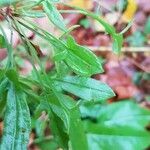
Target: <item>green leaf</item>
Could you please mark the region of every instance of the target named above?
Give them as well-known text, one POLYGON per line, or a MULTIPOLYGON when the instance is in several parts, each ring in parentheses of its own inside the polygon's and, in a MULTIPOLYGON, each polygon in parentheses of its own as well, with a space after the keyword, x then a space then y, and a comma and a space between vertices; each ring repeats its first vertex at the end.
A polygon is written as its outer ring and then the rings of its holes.
POLYGON ((66 29, 67 31, 66 26, 64 22, 63 18, 57 9, 54 5, 54 4, 49 1, 44 1, 43 4, 44 9, 46 13, 46 14, 53 24, 55 25, 60 29, 64 31, 66 31, 66 29))
POLYGON ((95 79, 83 77, 73 76, 67 76, 67 77, 60 79, 56 79, 55 84, 58 88, 62 88, 62 89, 75 95, 83 99, 88 100, 94 100, 99 101, 106 100, 114 96, 116 96, 115 95, 111 88, 106 84, 100 81, 95 80, 95 79))
POLYGON ((57 49, 56 51, 58 54, 55 55, 59 57, 55 57, 59 60, 61 60, 60 57, 62 54, 62 57, 61 58, 65 60, 63 61, 77 74, 81 75, 90 76, 94 74, 100 73, 104 72, 103 71, 102 65, 97 57, 87 48, 79 45, 75 43, 74 39, 71 37, 69 37, 66 45, 63 43, 54 39, 53 38, 54 42, 51 41, 53 46, 57 49), (57 52, 58 50, 61 52, 57 52))
POLYGON ((63 122, 55 113, 51 112, 49 116, 50 116, 51 123, 50 125, 52 132, 52 133, 54 136, 54 137, 59 145, 59 147, 63 148, 65 150, 69 149, 68 148, 68 142, 69 138, 66 132, 64 132, 64 127, 63 122))
POLYGON ((65 49, 64 51, 58 53, 53 56, 53 60, 56 61, 61 61, 65 59, 66 59, 67 55, 68 57, 68 53, 65 49))
POLYGON ((144 32, 147 36, 148 35, 150 34, 150 18, 149 16, 144 27, 144 32))
POLYGON ((0 79, 1 81, 4 76, 5 74, 5 69, 0 69, 0 79))
POLYGON ((88 146, 87 141, 85 134, 85 133, 82 122, 81 123, 80 114, 77 106, 76 108, 75 108, 71 110, 70 110, 69 114, 70 112, 70 122, 69 135, 72 149, 75 150, 88 150, 88 146))
POLYGON ((6 48, 7 47, 6 44, 4 36, 0 34, 0 48, 6 48))
POLYGON ((146 132, 140 132, 135 128, 121 128, 105 127, 100 125, 92 124, 94 123, 89 123, 86 128, 89 130, 88 134, 87 134, 89 145, 89 149, 104 150, 110 150, 110 146, 111 148, 111 150, 143 150, 147 148, 148 148, 149 144, 150 138, 146 132), (127 129, 127 133, 126 131, 127 129))
POLYGON ((4 125, 3 137, 2 138, 1 145, 0 149, 7 150, 18 150, 16 149, 26 150, 29 139, 30 127, 30 115, 28 107, 26 102, 26 98, 24 94, 20 91, 16 91, 13 85, 11 83, 9 90, 8 89, 7 102, 5 114, 4 125), (9 141, 9 145, 8 143, 9 141))
POLYGON ((34 110, 34 118, 37 119, 38 119, 43 111, 44 111, 48 112, 49 108, 49 105, 47 105, 47 101, 44 100, 42 96, 41 99, 40 103, 36 108, 36 110, 34 110))
POLYGON ((18 72, 14 69, 10 69, 6 71, 6 75, 11 82, 13 82, 16 87, 19 87, 20 85, 19 80, 18 82, 19 77, 18 72))
POLYGON ((38 110, 36 110, 36 115, 41 113, 39 113, 39 112, 44 110, 48 112, 51 123, 50 126, 55 139, 57 142, 59 146, 60 147, 66 150, 67 148, 68 150, 68 142, 69 138, 66 132, 66 129, 65 129, 67 126, 68 120, 66 119, 66 115, 59 102, 55 95, 53 93, 47 94, 48 93, 43 93, 43 97, 39 106, 38 110))
POLYGON ((1 7, 12 4, 19 1, 20 0, 0 0, 0 7, 1 7))
POLYGON ((0 118, 3 118, 4 114, 4 112, 6 105, 6 92, 4 93, 3 91, 3 95, 0 95, 0 118))
POLYGON ((64 77, 71 73, 72 71, 67 65, 65 62, 58 62, 56 65, 57 72, 57 76, 62 78, 63 77, 64 77))
POLYGON ((92 13, 88 13, 88 11, 86 15, 91 17, 96 20, 104 27, 106 32, 112 36, 114 42, 113 43, 113 50, 116 54, 120 53, 122 44, 123 44, 123 38, 122 34, 118 33, 116 33, 116 31, 114 27, 110 25, 97 15, 92 13))
POLYGON ((8 81, 9 80, 5 79, 1 81, 0 86, 0 97, 2 95, 5 90, 6 92, 7 83, 8 85, 8 81))
POLYGON ((80 25, 74 25, 70 27, 69 27, 67 31, 62 34, 59 38, 61 41, 61 39, 65 39, 66 36, 67 38, 74 29, 75 31, 75 29, 80 27, 80 25))
POLYGON ((121 51, 122 46, 123 42, 123 35, 121 34, 114 34, 113 37, 114 40, 113 45, 113 49, 114 53, 119 54, 121 51))
POLYGON ((45 17, 45 14, 41 11, 32 11, 34 10, 26 11, 23 10, 19 12, 19 13, 20 16, 24 16, 34 18, 40 18, 45 17))
POLYGON ((51 106, 54 113, 64 122, 66 130, 66 132, 68 135, 70 140, 71 146, 73 150, 79 150, 88 149, 86 136, 85 135, 82 123, 80 118, 80 114, 79 109, 74 101, 69 97, 59 93, 54 88, 53 93, 52 92, 53 97, 51 96, 48 101, 50 105, 51 106), (57 103, 58 107, 57 109, 50 104, 55 103, 53 102, 57 103), (57 110, 59 107, 59 113, 57 110), (80 136, 80 139, 77 138, 80 136), (61 117, 60 115, 61 113, 61 117))
MULTIPOLYGON (((99 106, 99 110, 96 112, 95 110, 96 122, 96 123, 92 122, 92 120, 86 121, 85 120, 84 126, 86 130, 90 149, 107 150, 111 149, 114 150, 135 150, 133 149, 140 150, 145 149, 150 145, 149 140, 150 142, 150 133, 146 130, 146 126, 150 123, 150 111, 139 107, 138 105, 133 102, 129 101, 123 101, 125 102, 120 102, 112 104, 102 105, 96 105, 99 106)), ((84 114, 84 118, 88 118, 92 116, 89 113, 94 112, 94 108, 84 105, 81 109, 81 113, 84 114)))
POLYGON ((38 147, 39 148, 42 150, 49 150, 47 149, 51 150, 55 150, 59 148, 58 145, 57 141, 54 139, 50 139, 46 137, 42 139, 37 139, 34 141, 34 145, 35 143, 38 147))
POLYGON ((7 89, 8 81, 7 79, 3 79, 0 84, 0 118, 3 117, 4 110, 6 105, 6 93, 7 89))
POLYGON ((47 126, 47 120, 42 118, 38 118, 35 122, 35 125, 36 135, 41 138, 45 136, 45 129, 47 126))
POLYGON ((66 50, 68 53, 66 58, 64 61, 75 73, 80 75, 89 76, 98 73, 102 73, 103 71, 102 65, 101 64, 98 58, 87 48, 79 45, 75 43, 74 39, 70 36, 69 37, 67 41, 67 44, 62 42, 62 41, 54 37, 50 34, 44 30, 43 30, 32 23, 28 21, 27 22, 33 27, 31 28, 22 22, 18 22, 20 23, 27 28, 35 32, 37 32, 33 29, 34 28, 37 29, 44 33, 46 35, 42 35, 40 34, 41 37, 50 42, 55 49, 56 53, 60 53, 66 50))
MULTIPOLYGON (((68 128, 69 124, 68 117, 66 112, 63 107, 62 107, 60 102, 56 95, 53 93, 49 94, 48 95, 47 93, 46 98, 48 102, 49 106, 56 115, 63 121, 66 128, 68 128)), ((61 94, 60 96, 62 96, 61 94)))
POLYGON ((12 69, 8 69, 6 72, 6 76, 7 76, 9 80, 15 83, 16 83, 20 82, 18 81, 19 77, 18 72, 16 70, 12 69))
POLYGON ((68 116, 69 124, 68 132, 70 141, 71 142, 71 146, 73 150, 79 150, 88 149, 86 136, 85 135, 83 126, 80 118, 80 114, 78 106, 76 105, 75 104, 71 98, 57 93, 55 93, 62 106, 64 107, 68 116), (80 139, 77 138, 80 136, 80 139))
POLYGON ((9 42, 7 38, 6 34, 3 28, 0 26, 0 29, 3 34, 3 38, 4 38, 7 50, 8 59, 7 60, 6 69, 12 67, 13 67, 13 50, 12 46, 9 42))
MULTIPOLYGON (((118 54, 121 50, 121 45, 123 44, 123 37, 120 33, 116 33, 116 31, 114 27, 110 25, 103 19, 96 14, 86 10, 76 7, 73 7, 77 10, 79 11, 75 13, 80 13, 90 17, 93 19, 97 20, 105 29, 106 32, 112 36, 114 43, 113 45, 115 44, 115 46, 112 46, 114 47, 112 48, 116 47, 115 48, 116 50, 113 49, 116 54, 116 51, 118 54), (119 37, 120 37, 122 38, 120 41, 119 37)), ((72 12, 74 11, 69 11, 72 12)))
POLYGON ((66 59, 67 64, 72 68, 75 73, 82 75, 90 76, 94 74, 101 73, 103 72, 103 69, 101 64, 99 60, 88 48, 81 46, 77 44, 76 43, 72 37, 69 37, 67 41, 68 51, 68 57, 66 59))

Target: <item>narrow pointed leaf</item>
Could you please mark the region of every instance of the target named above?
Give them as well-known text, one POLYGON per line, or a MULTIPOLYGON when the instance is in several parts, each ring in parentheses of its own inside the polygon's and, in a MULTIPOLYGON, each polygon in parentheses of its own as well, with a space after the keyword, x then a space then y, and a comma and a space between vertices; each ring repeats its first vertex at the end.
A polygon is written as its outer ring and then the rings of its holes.
POLYGON ((106 84, 100 81, 95 80, 95 79, 83 77, 73 76, 69 76, 61 79, 56 79, 55 84, 56 86, 81 98, 87 100, 95 100, 97 101, 106 100, 114 96, 116 96, 115 95, 111 88, 106 84))
POLYGON ((25 150, 27 149, 27 145, 29 140, 30 126, 30 116, 28 107, 26 101, 25 95, 20 91, 16 91, 13 85, 11 84, 9 89, 8 91, 6 108, 4 124, 4 128, 2 140, 0 149, 7 150, 14 150, 18 149, 25 150))
POLYGON ((87 137, 86 139, 85 133, 82 122, 81 121, 80 117, 80 113, 78 109, 78 107, 75 108, 70 111, 70 122, 69 135, 71 143, 72 149, 75 150, 88 150, 87 137))
POLYGON ((50 116, 51 123, 50 127, 51 125, 52 132, 54 136, 56 141, 59 141, 57 142, 59 145, 59 147, 63 148, 65 150, 69 149, 68 148, 68 143, 69 137, 66 132, 63 131, 63 126, 64 128, 63 124, 63 120, 62 122, 61 118, 58 117, 55 113, 51 112, 49 116, 50 116))
POLYGON ((102 65, 99 60, 88 48, 81 46, 77 44, 76 43, 72 37, 69 37, 67 42, 68 50, 67 48, 68 52, 68 58, 67 56, 66 61, 68 65, 69 66, 73 69, 75 73, 82 75, 90 76, 94 74, 100 73, 104 72, 103 71, 102 65))
POLYGON ((54 4, 49 1, 48 2, 47 0, 43 2, 43 6, 45 11, 48 16, 48 17, 54 25, 55 25, 60 29, 64 31, 68 30, 66 28, 66 26, 64 22, 63 18, 57 9, 54 5, 54 4))
POLYGON ((123 42, 123 35, 121 34, 114 34, 113 37, 114 41, 113 42, 113 51, 115 54, 119 54, 121 51, 122 46, 123 42))
POLYGON ((57 110, 55 111, 54 109, 57 107, 52 107, 53 112, 59 117, 61 117, 59 113, 65 114, 65 116, 63 116, 64 119, 61 118, 66 125, 65 125, 67 134, 68 134, 71 145, 72 150, 79 150, 88 149, 87 139, 85 133, 84 134, 84 129, 81 121, 81 117, 80 114, 79 109, 73 100, 69 97, 59 93, 58 92, 54 90, 53 93, 53 99, 51 96, 49 99, 50 106, 53 100, 54 103, 54 101, 57 102, 57 106, 59 103, 59 107, 63 109, 63 111, 60 111, 58 114, 57 110), (80 139, 77 138, 80 136, 80 139))
POLYGON ((5 80, 1 81, 0 86, 0 97, 2 95, 5 90, 6 92, 7 83, 8 85, 8 80, 7 79, 3 79, 5 80))

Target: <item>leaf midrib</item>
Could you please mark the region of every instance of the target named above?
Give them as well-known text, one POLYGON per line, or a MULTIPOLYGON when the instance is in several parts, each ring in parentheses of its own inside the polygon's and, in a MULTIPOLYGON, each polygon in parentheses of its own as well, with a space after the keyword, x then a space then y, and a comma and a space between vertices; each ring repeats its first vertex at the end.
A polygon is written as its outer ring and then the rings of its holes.
POLYGON ((94 68, 99 68, 98 65, 99 67, 100 63, 99 61, 99 66, 96 58, 97 57, 94 58, 93 54, 94 55, 95 54, 90 53, 90 51, 89 51, 85 49, 84 51, 87 51, 85 52, 84 53, 88 52, 87 53, 89 52, 90 54, 90 56, 91 54, 93 58, 95 59, 96 59, 96 64, 91 62, 94 62, 92 61, 85 60, 76 54, 75 54, 73 49, 69 47, 67 47, 69 52, 73 55, 74 55, 80 59, 88 65, 88 66, 93 67, 94 65, 94 68), (95 67, 96 66, 98 67, 95 67))
POLYGON ((101 90, 96 88, 92 88, 87 86, 83 86, 80 84, 70 82, 63 80, 59 79, 55 79, 59 82, 65 83, 63 82, 77 86, 82 87, 93 90, 103 92, 112 94, 110 93, 112 92, 110 92, 107 90, 101 90))

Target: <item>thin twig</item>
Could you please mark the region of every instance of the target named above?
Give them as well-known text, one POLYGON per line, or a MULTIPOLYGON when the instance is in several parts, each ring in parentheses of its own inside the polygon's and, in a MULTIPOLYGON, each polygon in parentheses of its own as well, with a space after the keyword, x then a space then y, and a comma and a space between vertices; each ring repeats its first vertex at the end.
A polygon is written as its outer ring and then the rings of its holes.
MULTIPOLYGON (((123 52, 150 52, 150 47, 124 47, 120 50, 123 52)), ((105 46, 100 47, 92 46, 87 47, 93 51, 103 51, 101 52, 106 51, 112 51, 112 47, 103 47, 105 46)))

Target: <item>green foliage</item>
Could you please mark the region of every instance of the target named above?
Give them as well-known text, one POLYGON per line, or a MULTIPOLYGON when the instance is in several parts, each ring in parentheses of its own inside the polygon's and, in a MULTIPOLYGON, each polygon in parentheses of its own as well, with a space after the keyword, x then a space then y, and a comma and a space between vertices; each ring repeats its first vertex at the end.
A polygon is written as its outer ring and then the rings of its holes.
POLYGON ((57 9, 54 5, 54 4, 50 2, 47 0, 43 2, 43 6, 45 11, 48 16, 48 17, 54 24, 55 25, 62 30, 64 31, 68 30, 66 28, 66 25, 64 23, 63 18, 60 14, 57 9))
POLYGON ((0 48, 6 48, 6 45, 4 37, 0 34, 0 48))
POLYGON ((125 102, 120 102, 109 105, 99 105, 87 104, 80 107, 82 116, 84 118, 88 118, 90 119, 85 119, 84 124, 84 126, 87 132, 87 135, 90 149, 106 150, 111 148, 113 150, 132 150, 136 149, 137 150, 146 149, 149 145, 150 134, 149 132, 145 130, 146 125, 148 124, 150 119, 150 115, 149 111, 141 108, 134 103, 135 102, 123 101, 125 102), (96 123, 91 120, 96 120, 96 123))
POLYGON ((47 139, 49 138, 45 139, 39 139, 34 142, 34 144, 35 144, 42 150, 48 150, 46 149, 54 150, 58 149, 58 145, 57 142, 51 139, 47 139))
MULTIPOLYGON (((2 65, 0 69, 0 116, 4 122, 3 136, 0 140, 0 149, 5 150, 23 150, 27 149, 31 129, 35 129, 36 134, 36 138, 33 143, 43 150, 48 149, 56 150, 57 148, 77 150, 105 150, 109 149, 120 150, 139 150, 148 147, 150 137, 149 133, 145 128, 150 121, 150 112, 141 108, 134 103, 128 101, 112 104, 107 104, 107 99, 111 98, 115 95, 111 88, 106 84, 91 78, 92 75, 103 72, 103 66, 99 59, 87 48, 76 43, 70 33, 76 26, 67 29, 61 14, 62 10, 57 10, 56 4, 59 0, 28 0, 22 1, 20 0, 18 5, 17 1, 0 1, 0 7, 11 5, 13 11, 11 15, 1 10, 0 11, 5 18, 9 26, 11 25, 18 33, 22 42, 23 49, 27 57, 30 61, 32 65, 32 75, 22 76, 19 71, 18 64, 16 60, 18 50, 13 48, 11 40, 8 40, 2 25, 0 25, 1 32, 0 39, 0 47, 7 49, 8 56, 6 65, 2 65), (26 29, 33 32, 53 48, 53 59, 55 66, 51 71, 46 72, 43 63, 39 57, 39 50, 26 35, 26 29), (62 33, 62 36, 58 37, 47 31, 41 28, 28 18, 44 17, 46 15, 49 19, 62 33), (35 64, 39 66, 39 69, 36 68, 35 64)), ((81 13, 98 21, 113 38, 113 48, 115 53, 120 53, 121 48, 123 41, 122 33, 116 33, 115 28, 110 25, 97 15, 91 12, 83 10, 79 8, 75 8, 75 10, 68 11, 64 11, 65 13, 76 12, 81 13)), ((35 43, 39 46, 41 44, 35 43)))
POLYGON ((114 96, 116 96, 115 95, 109 86, 104 83, 101 82, 90 78, 85 77, 71 76, 66 76, 68 77, 57 79, 56 79, 55 83, 56 87, 61 88, 61 89, 73 94, 77 96, 82 99, 90 101, 94 100, 95 101, 102 101, 110 98, 114 96))
POLYGON ((75 13, 80 13, 90 17, 93 19, 97 20, 104 28, 106 32, 106 33, 110 34, 113 40, 113 52, 117 54, 119 54, 120 53, 123 42, 123 36, 122 32, 118 33, 116 33, 116 31, 114 27, 110 25, 106 22, 100 17, 99 16, 99 15, 93 13, 86 10, 80 9, 82 8, 74 7, 74 9, 78 10, 76 11, 71 11, 73 10, 69 11, 63 11, 61 12, 68 13, 68 12, 75 13))
POLYGON ((27 104, 25 95, 21 92, 23 91, 17 91, 13 85, 13 84, 10 83, 7 96, 6 108, 5 113, 4 126, 3 137, 1 143, 1 149, 7 150, 10 149, 20 149, 24 150, 28 147, 27 146, 29 140, 30 126, 30 117, 29 110, 27 104), (8 143, 9 140, 9 145, 8 143))
POLYGON ((83 75, 90 76, 93 74, 102 73, 103 71, 102 67, 99 60, 88 48, 80 46, 81 45, 76 44, 72 37, 70 37, 67 39, 68 53, 68 57, 66 57, 66 61, 69 67, 70 66, 72 68, 75 73, 83 75))

